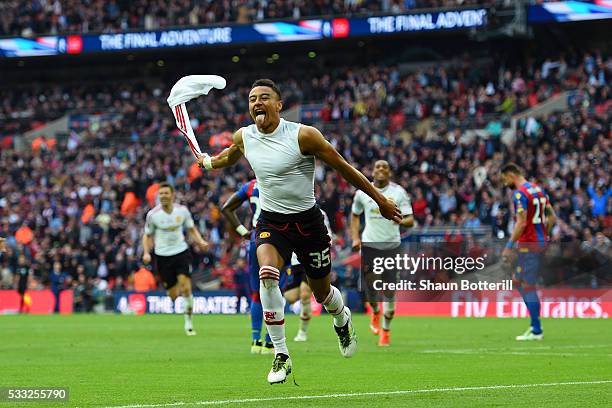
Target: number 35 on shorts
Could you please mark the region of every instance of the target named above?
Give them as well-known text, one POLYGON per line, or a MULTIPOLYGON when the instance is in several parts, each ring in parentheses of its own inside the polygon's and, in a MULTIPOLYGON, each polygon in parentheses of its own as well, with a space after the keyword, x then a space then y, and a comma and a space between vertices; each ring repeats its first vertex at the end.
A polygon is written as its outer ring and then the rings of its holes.
POLYGON ((330 248, 328 247, 323 250, 324 251, 318 252, 313 252, 309 253, 311 260, 310 267, 317 269, 321 268, 326 267, 331 263, 330 254, 330 248))

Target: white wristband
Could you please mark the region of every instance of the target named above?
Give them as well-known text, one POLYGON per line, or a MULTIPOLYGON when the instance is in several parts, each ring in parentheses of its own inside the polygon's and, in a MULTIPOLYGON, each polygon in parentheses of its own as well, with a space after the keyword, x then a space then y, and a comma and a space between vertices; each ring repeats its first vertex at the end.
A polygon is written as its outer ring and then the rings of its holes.
POLYGON ((248 231, 244 225, 239 225, 239 226, 235 228, 236 232, 241 236, 243 237, 247 235, 248 233, 248 231))
POLYGON ((210 170, 213 168, 212 163, 212 158, 208 154, 204 154, 203 163, 203 165, 206 170, 210 170))

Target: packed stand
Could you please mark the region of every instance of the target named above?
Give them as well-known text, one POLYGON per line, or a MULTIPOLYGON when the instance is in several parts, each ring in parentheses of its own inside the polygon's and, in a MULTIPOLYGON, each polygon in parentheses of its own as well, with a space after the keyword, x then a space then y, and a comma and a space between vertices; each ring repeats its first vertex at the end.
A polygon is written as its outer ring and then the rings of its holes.
MULTIPOLYGON (((136 284, 135 272, 142 270, 140 241, 145 213, 155 203, 148 190, 155 182, 168 181, 177 187, 179 201, 187 205, 204 237, 212 243, 210 254, 195 254, 195 272, 203 279, 218 278, 223 287, 234 287, 235 260, 244 257, 244 248, 228 230, 218 207, 253 174, 244 160, 234 169, 206 174, 197 169, 182 137, 176 132, 171 114, 163 101, 164 85, 125 85, 101 90, 54 90, 43 92, 44 100, 33 90, 29 96, 2 106, 5 115, 8 108, 31 109, 34 119, 38 111, 64 110, 82 106, 102 113, 108 105, 125 114, 100 123, 96 122, 60 141, 38 138, 32 148, 18 152, 7 147, 0 150, 0 236, 7 236, 10 249, 0 262, 1 287, 11 287, 21 253, 32 271, 31 287, 76 288, 81 309, 88 310, 115 290, 132 289, 136 284)), ((498 70, 494 89, 499 93, 507 87, 517 100, 525 98, 531 78, 541 77, 541 82, 557 90, 569 84, 582 84, 584 90, 571 111, 520 121, 515 142, 506 146, 496 126, 490 126, 483 138, 450 123, 416 116, 414 121, 397 121, 395 115, 419 111, 408 103, 412 98, 432 113, 463 111, 450 101, 411 93, 423 79, 434 85, 442 68, 403 75, 396 68, 352 70, 334 77, 321 76, 301 88, 294 82, 280 82, 286 99, 310 103, 325 101, 328 106, 367 99, 365 112, 352 106, 353 115, 345 118, 320 113, 318 121, 333 144, 347 159, 370 176, 373 160, 385 157, 394 169, 394 179, 409 192, 418 226, 492 227, 494 237, 506 238, 512 224, 509 190, 502 188, 497 174, 501 164, 511 159, 521 164, 549 194, 560 220, 552 234, 557 242, 576 238, 594 246, 610 245, 612 207, 610 103, 610 60, 588 54, 575 64, 577 69, 563 68, 563 60, 547 60, 532 71, 526 71, 523 85, 511 71, 498 70), (369 70, 368 86, 359 85, 369 70)), ((246 86, 219 93, 219 103, 209 106, 190 104, 190 112, 201 143, 216 152, 224 146, 223 132, 248 123, 246 86)), ((336 252, 340 257, 349 244, 347 222, 354 190, 323 165, 317 169, 316 194, 323 209, 327 212, 336 235, 336 252)), ((353 274, 340 267, 334 276, 344 285, 354 285, 353 274)), ((460 83, 456 95, 466 95, 465 86, 460 83)), ((435 85, 420 86, 423 93, 435 85)), ((448 80, 448 89, 454 89, 453 80, 448 80)))
POLYGON ((341 15, 345 16, 379 12, 397 13, 413 9, 447 7, 461 7, 479 5, 505 4, 507 0, 320 0, 313 1, 301 0, 227 0, 223 1, 201 0, 175 0, 169 1, 149 0, 9 0, 0 2, 0 36, 18 36, 29 37, 42 34, 50 34, 114 32, 141 29, 148 30, 225 23, 245 23, 277 19, 296 19, 319 16, 341 15))
MULTIPOLYGON (((525 63, 517 65, 511 63, 496 65, 490 60, 478 60, 467 56, 419 69, 404 69, 397 65, 361 68, 340 67, 319 75, 304 71, 312 79, 298 83, 295 79, 302 73, 277 71, 273 79, 282 84, 285 107, 301 104, 317 109, 316 115, 321 122, 371 121, 383 118, 391 121, 390 131, 394 133, 407 124, 429 118, 457 127, 481 128, 487 126, 493 117, 508 120, 511 115, 529 108, 564 90, 579 90, 586 94, 589 104, 600 104, 609 97, 612 74, 612 59, 597 51, 580 55, 564 55, 543 60, 527 59, 525 63)), ((118 129, 111 129, 111 134, 137 138, 164 129, 172 128, 164 101, 171 85, 151 80, 144 83, 84 84, 47 87, 11 87, 3 90, 3 97, 0 103, 0 137, 18 134, 69 113, 119 113, 125 116, 125 125, 118 129)), ((209 106, 190 104, 191 116, 209 128, 199 130, 209 134, 223 129, 236 128, 248 122, 247 102, 249 78, 236 72, 226 90, 219 94, 219 103, 209 106)))

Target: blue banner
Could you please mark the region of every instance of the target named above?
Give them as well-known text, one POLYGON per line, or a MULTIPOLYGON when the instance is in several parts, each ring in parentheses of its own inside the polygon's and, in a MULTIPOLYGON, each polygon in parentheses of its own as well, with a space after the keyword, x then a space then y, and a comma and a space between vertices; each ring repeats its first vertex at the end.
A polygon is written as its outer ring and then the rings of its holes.
MULTIPOLYGON (((119 291, 113 293, 114 301, 114 311, 123 314, 165 314, 184 313, 185 305, 183 298, 179 296, 174 302, 164 291, 139 292, 119 291)), ((193 314, 243 314, 249 312, 250 299, 243 296, 239 299, 233 291, 225 290, 216 290, 201 292, 193 292, 193 314)), ((352 289, 342 291, 346 296, 348 306, 354 311, 362 311, 362 302, 359 293, 352 289)), ((291 305, 285 304, 285 313, 292 313, 291 305)))
POLYGON ((308 41, 351 37, 439 30, 467 29, 486 26, 487 20, 487 9, 481 8, 431 12, 426 12, 350 19, 342 18, 260 23, 245 25, 234 25, 139 32, 130 32, 88 35, 50 36, 31 38, 10 38, 0 39, 0 57, 26 57, 70 54, 74 55, 90 53, 185 47, 276 42, 308 41))
MULTIPOLYGON (((164 292, 114 292, 114 311, 125 314, 163 314, 184 313, 185 306, 183 298, 179 297, 174 301, 164 292)), ((249 305, 249 300, 245 297, 238 299, 234 292, 219 290, 220 291, 193 292, 193 314, 230 314, 247 313, 249 305)))
POLYGON ((608 19, 612 18, 612 0, 597 0, 592 2, 570 1, 565 1, 529 6, 528 11, 528 23, 567 22, 586 21, 608 19))

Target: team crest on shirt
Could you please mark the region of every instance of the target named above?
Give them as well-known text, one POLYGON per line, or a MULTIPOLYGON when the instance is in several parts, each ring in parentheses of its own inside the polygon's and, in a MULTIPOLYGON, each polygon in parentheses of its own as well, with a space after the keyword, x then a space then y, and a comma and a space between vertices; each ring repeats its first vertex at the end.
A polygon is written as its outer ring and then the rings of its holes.
POLYGON ((519 200, 521 199, 521 195, 520 193, 516 193, 515 197, 518 201, 519 200))
POLYGON ((265 231, 260 233, 259 238, 267 238, 271 236, 270 232, 265 231))
POLYGON ((182 218, 181 216, 176 216, 176 222, 179 223, 181 222, 182 218))

